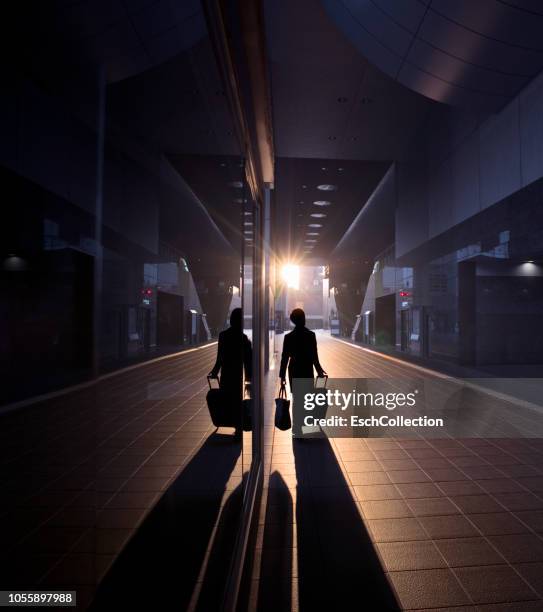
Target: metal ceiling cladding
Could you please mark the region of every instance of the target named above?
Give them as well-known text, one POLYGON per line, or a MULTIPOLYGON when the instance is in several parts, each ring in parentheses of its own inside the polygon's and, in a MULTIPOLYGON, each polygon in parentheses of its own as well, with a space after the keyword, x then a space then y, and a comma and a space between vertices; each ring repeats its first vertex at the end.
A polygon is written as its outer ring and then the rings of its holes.
POLYGON ((433 100, 451 105, 486 111, 498 111, 543 68, 543 42, 540 35, 543 18, 543 4, 531 2, 502 2, 498 0, 436 0, 429 2, 410 0, 395 2, 388 0, 361 2, 354 0, 322 0, 322 4, 337 26, 367 60, 401 84, 433 100))
POLYGON ((278 158, 276 164, 275 202, 277 209, 277 224, 276 234, 279 244, 279 251, 294 257, 302 250, 306 234, 301 232, 297 226, 318 230, 318 238, 315 242, 314 256, 326 262, 336 245, 345 233, 360 209, 367 201, 390 165, 386 162, 374 162, 341 160, 341 165, 322 159, 300 159, 278 158), (334 202, 325 208, 326 212, 321 212, 315 202, 321 201, 318 195, 323 192, 318 186, 334 186, 325 192, 333 194, 334 202), (326 172, 330 182, 323 183, 323 167, 327 168, 326 172), (300 198, 302 193, 307 193, 308 197, 300 198), (337 167, 342 167, 342 173, 338 171, 337 167), (301 185, 306 185, 305 191, 301 185))
POLYGON ((406 158, 416 134, 421 127, 433 103, 396 82, 369 63, 335 25, 320 0, 264 0, 269 65, 274 107, 274 140, 277 159, 274 203, 276 208, 278 251, 293 257, 303 250, 303 233, 299 228, 317 229, 320 233, 313 252, 316 259, 325 262, 375 188, 390 165, 390 160, 406 158), (310 213, 319 213, 319 208, 327 213, 325 218, 311 218, 310 213))

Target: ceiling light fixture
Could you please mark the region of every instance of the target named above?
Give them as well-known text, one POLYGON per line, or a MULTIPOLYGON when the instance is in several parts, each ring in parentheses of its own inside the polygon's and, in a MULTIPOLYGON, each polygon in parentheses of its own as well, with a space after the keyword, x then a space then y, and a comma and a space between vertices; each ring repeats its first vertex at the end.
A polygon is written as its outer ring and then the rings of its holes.
POLYGON ((317 186, 317 189, 321 191, 335 191, 338 189, 337 185, 331 184, 321 184, 317 186))
POLYGON ((324 207, 329 206, 332 204, 331 201, 319 200, 318 201, 314 201, 313 203, 315 206, 324 207))
POLYGON ((325 218, 326 216, 326 214, 324 213, 311 213, 311 215, 310 216, 314 218, 325 218))
POLYGON ((322 224, 314 223, 310 223, 312 224, 308 224, 308 227, 313 228, 321 228, 323 227, 322 224))

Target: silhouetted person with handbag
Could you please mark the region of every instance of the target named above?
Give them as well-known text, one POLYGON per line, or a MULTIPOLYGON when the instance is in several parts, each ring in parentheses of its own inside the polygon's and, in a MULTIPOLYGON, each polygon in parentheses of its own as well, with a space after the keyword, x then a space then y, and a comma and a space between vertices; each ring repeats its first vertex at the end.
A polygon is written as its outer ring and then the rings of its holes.
MULTIPOLYGON (((251 381, 252 375, 252 347, 247 335, 242 332, 242 308, 235 308, 230 315, 230 328, 219 333, 217 356, 215 364, 208 377, 217 378, 220 371, 219 388, 223 390, 233 410, 237 410, 238 414, 233 416, 241 420, 241 408, 244 371, 246 383, 251 381)), ((236 428, 236 435, 241 435, 241 425, 236 428)))
POLYGON ((314 367, 319 377, 326 374, 319 361, 318 354, 316 337, 315 333, 305 327, 306 320, 304 311, 298 307, 291 312, 290 319, 295 326, 294 330, 286 334, 284 340, 279 376, 281 380, 281 384, 284 385, 288 365, 289 382, 292 392, 292 382, 294 378, 314 379, 314 367))

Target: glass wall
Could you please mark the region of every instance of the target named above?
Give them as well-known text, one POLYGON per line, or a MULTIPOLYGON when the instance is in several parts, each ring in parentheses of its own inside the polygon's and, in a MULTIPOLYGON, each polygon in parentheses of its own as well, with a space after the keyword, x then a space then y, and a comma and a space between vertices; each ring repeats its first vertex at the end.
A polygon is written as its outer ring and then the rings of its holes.
POLYGON ((204 610, 219 608, 238 534, 244 483, 251 462, 251 428, 242 415, 242 375, 249 381, 241 334, 221 354, 217 343, 235 308, 243 308, 242 326, 249 342, 254 340, 255 209, 245 179, 244 156, 221 71, 200 4, 132 3, 115 8, 114 19, 103 6, 43 4, 35 12, 14 17, 15 47, 1 59, 4 77, 0 101, 0 194, 11 210, 3 217, 0 286, 0 363, 4 375, 0 419, 3 498, 3 568, 2 588, 62 586, 77 591, 82 610, 94 600, 97 609, 188 607, 191 601, 204 610), (217 421, 206 406, 207 376, 213 369, 225 384, 228 366, 239 362, 239 394, 227 396, 217 421), (127 595, 140 580, 147 589, 127 595))

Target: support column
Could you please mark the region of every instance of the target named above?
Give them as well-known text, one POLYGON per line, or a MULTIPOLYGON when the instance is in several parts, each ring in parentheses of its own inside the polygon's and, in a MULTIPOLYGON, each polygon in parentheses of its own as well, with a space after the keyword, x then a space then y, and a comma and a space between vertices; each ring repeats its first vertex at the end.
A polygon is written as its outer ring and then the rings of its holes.
POLYGON ((106 110, 106 74, 104 66, 101 66, 98 73, 97 94, 97 117, 96 174, 95 217, 94 237, 95 247, 93 294, 93 346, 92 369, 93 377, 98 377, 100 369, 100 347, 103 281, 103 252, 102 241, 103 207, 104 159, 106 110))

